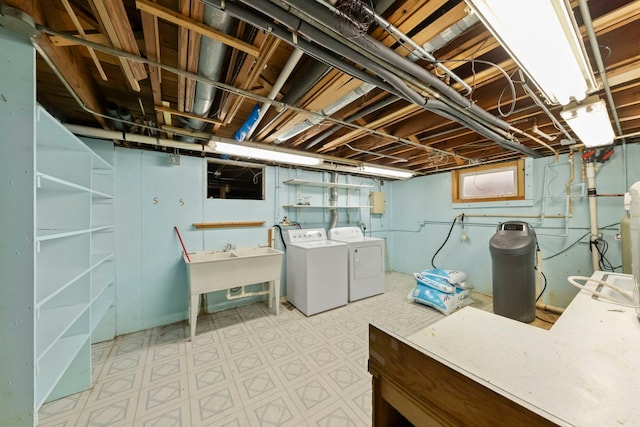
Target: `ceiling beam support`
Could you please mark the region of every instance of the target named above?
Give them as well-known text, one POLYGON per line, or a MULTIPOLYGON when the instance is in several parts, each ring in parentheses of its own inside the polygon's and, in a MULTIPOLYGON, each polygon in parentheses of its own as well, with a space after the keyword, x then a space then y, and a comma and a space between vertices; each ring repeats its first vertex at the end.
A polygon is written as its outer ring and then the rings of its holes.
POLYGON ((190 17, 184 16, 168 8, 159 5, 148 0, 136 0, 136 5, 139 10, 147 12, 176 25, 181 26, 232 47, 243 51, 252 56, 257 57, 260 51, 253 46, 204 24, 190 17))

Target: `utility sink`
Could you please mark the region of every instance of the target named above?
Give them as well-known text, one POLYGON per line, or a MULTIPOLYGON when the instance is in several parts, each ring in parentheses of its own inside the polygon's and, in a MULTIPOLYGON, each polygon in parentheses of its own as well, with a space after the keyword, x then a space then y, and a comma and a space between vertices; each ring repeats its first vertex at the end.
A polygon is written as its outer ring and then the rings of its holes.
POLYGON ((189 253, 189 257, 192 263, 198 263, 215 261, 228 259, 237 257, 237 255, 230 251, 203 251, 201 252, 195 252, 189 253))
POLYGON ((277 315, 278 309, 282 259, 283 252, 269 247, 253 247, 232 249, 227 251, 201 251, 189 253, 189 260, 185 254, 183 258, 187 267, 190 299, 190 312, 189 319, 192 338, 195 334, 195 328, 200 294, 230 289, 236 287, 269 282, 269 295, 268 302, 270 307, 275 292, 276 310, 277 315))

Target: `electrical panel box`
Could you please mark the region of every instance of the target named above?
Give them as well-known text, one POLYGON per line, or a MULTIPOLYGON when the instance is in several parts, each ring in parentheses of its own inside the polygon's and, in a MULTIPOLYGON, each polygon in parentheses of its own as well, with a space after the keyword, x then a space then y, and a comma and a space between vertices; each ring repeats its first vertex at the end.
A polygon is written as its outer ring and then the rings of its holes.
POLYGON ((385 214, 385 194, 382 192, 371 192, 370 194, 371 214, 385 214))

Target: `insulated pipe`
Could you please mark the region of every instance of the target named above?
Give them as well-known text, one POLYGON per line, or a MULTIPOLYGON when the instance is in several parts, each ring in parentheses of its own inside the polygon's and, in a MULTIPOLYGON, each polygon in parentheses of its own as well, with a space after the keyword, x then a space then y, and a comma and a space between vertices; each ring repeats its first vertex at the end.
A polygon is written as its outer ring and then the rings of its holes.
MULTIPOLYGON (((375 85, 364 83, 326 107, 322 108, 321 112, 325 115, 330 116, 336 112, 350 104, 356 100, 364 96, 374 89, 375 89, 375 85)), ((296 136, 322 121, 321 119, 314 117, 305 120, 278 136, 274 143, 278 144, 296 136)))
MULTIPOLYGON (((365 116, 381 109, 397 101, 399 98, 392 95, 362 110, 357 113, 346 118, 344 120, 348 122, 352 122, 365 116)), ((343 128, 341 125, 336 125, 331 128, 323 132, 315 137, 304 146, 304 149, 310 149, 338 131, 343 128)))
MULTIPOLYGON (((373 10, 368 7, 366 3, 361 3, 364 10, 373 17, 376 22, 385 30, 409 45, 415 50, 409 53, 417 59, 423 58, 429 61, 439 68, 450 77, 459 83, 469 95, 472 91, 472 88, 462 79, 456 74, 450 70, 443 64, 438 61, 435 57, 422 46, 419 45, 397 28, 387 21, 373 10)), ((327 3, 322 0, 316 0, 316 3, 328 8, 334 15, 340 12, 339 11, 327 3)), ((470 15, 474 17, 476 15, 470 15)))
MULTIPOLYGON (((340 36, 344 43, 353 43, 361 48, 364 52, 379 61, 381 59, 393 66, 400 72, 406 72, 419 80, 418 85, 423 82, 436 89, 448 99, 454 102, 461 108, 483 120, 505 131, 509 131, 509 124, 485 111, 463 96, 431 73, 415 63, 399 55, 378 41, 369 36, 356 33, 354 29, 346 25, 340 26, 336 23, 335 16, 328 9, 308 0, 282 0, 282 2, 298 11, 300 15, 304 15, 324 26, 335 34, 340 36)), ((239 0, 242 2, 259 10, 274 18, 269 12, 273 12, 273 8, 262 7, 262 0, 239 0)), ((311 24, 306 25, 298 19, 298 31, 314 40, 313 34, 309 29, 311 24)), ((282 13, 277 14, 282 18, 282 13)), ((283 9, 279 11, 286 13, 283 9)))
MULTIPOLYGON (((248 7, 252 7, 269 16, 276 21, 282 22, 306 36, 312 35, 316 37, 323 38, 322 42, 330 49, 374 71, 386 80, 394 82, 395 90, 387 90, 414 103, 439 114, 451 120, 463 123, 468 127, 500 145, 504 148, 513 150, 534 157, 542 157, 538 153, 525 146, 513 142, 486 127, 464 114, 464 110, 458 111, 451 109, 445 112, 442 108, 431 109, 425 105, 426 99, 422 98, 418 93, 408 87, 405 82, 392 73, 370 60, 331 38, 322 36, 323 33, 280 8, 264 0, 239 0, 248 7)), ((427 71, 402 57, 400 57, 385 47, 384 49, 393 54, 387 56, 399 58, 405 62, 414 66, 464 101, 465 106, 469 111, 480 110, 494 122, 509 129, 510 125, 476 106, 470 105, 467 100, 427 71)), ((232 2, 224 2, 225 10, 233 15, 246 20, 253 15, 244 8, 240 8, 232 2)), ((222 6, 222 0, 202 0, 208 4, 222 6)), ((272 29, 273 24, 269 24, 266 28, 272 29)), ((323 8, 316 8, 321 11, 328 12, 323 8)), ((283 39, 288 42, 288 37, 283 39)))
POLYGON ((590 246, 592 261, 592 266, 594 272, 599 270, 599 260, 600 260, 596 245, 596 240, 598 240, 597 211, 596 195, 597 195, 595 179, 595 162, 591 161, 586 163, 586 170, 588 189, 589 212, 590 216, 590 246))
POLYGON ((442 102, 434 99, 428 99, 428 108, 432 110, 432 111, 437 110, 440 115, 463 124, 480 134, 490 139, 500 146, 506 149, 519 152, 535 158, 542 157, 539 153, 522 144, 517 143, 502 137, 491 130, 480 126, 480 124, 473 122, 471 118, 464 116, 457 117, 455 114, 455 110, 442 102))
MULTIPOLYGON (((257 101, 266 102, 270 101, 268 98, 216 81, 152 60, 134 55, 127 52, 69 35, 65 33, 51 29, 41 25, 37 25, 37 29, 47 34, 54 35, 81 45, 87 46, 104 53, 154 66, 174 74, 183 76, 197 81, 201 81, 226 91, 240 95, 257 101)), ((354 129, 361 129, 373 135, 392 139, 399 143, 428 151, 434 151, 451 156, 451 153, 431 147, 427 147, 404 138, 395 138, 386 133, 381 132, 355 124, 350 123, 301 108, 279 102, 276 102, 277 106, 305 115, 321 117, 333 123, 354 129)), ((59 71, 34 40, 33 44, 41 55, 82 109, 90 114, 108 119, 113 118, 92 110, 85 105, 73 89, 65 81, 59 71)), ((394 91, 392 87, 381 81, 373 84, 386 91, 394 91)), ((163 132, 166 130, 150 126, 133 123, 128 123, 147 129, 163 132)), ((345 65, 347 70, 351 68, 360 72, 358 68, 345 65)), ((376 80, 373 76, 364 73, 367 77, 376 80)), ((461 156, 456 157, 469 161, 470 160, 461 156)), ((283 40, 289 41, 284 37, 283 40)), ((299 43, 304 42, 300 39, 299 43)), ((346 73, 350 72, 341 70, 346 73)))

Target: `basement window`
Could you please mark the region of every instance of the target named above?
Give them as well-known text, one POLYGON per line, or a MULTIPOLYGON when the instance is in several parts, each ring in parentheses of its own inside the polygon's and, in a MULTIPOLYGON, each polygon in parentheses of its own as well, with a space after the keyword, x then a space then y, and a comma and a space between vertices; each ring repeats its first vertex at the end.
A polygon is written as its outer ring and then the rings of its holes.
POLYGON ((221 199, 264 200, 264 167, 249 165, 238 164, 218 163, 209 161, 207 165, 207 198, 212 199, 221 199))
POLYGON ((497 164, 487 165, 461 170, 453 170, 452 175, 452 203, 483 202, 513 200, 523 200, 525 196, 525 184, 524 161, 520 159, 515 161, 497 164))

